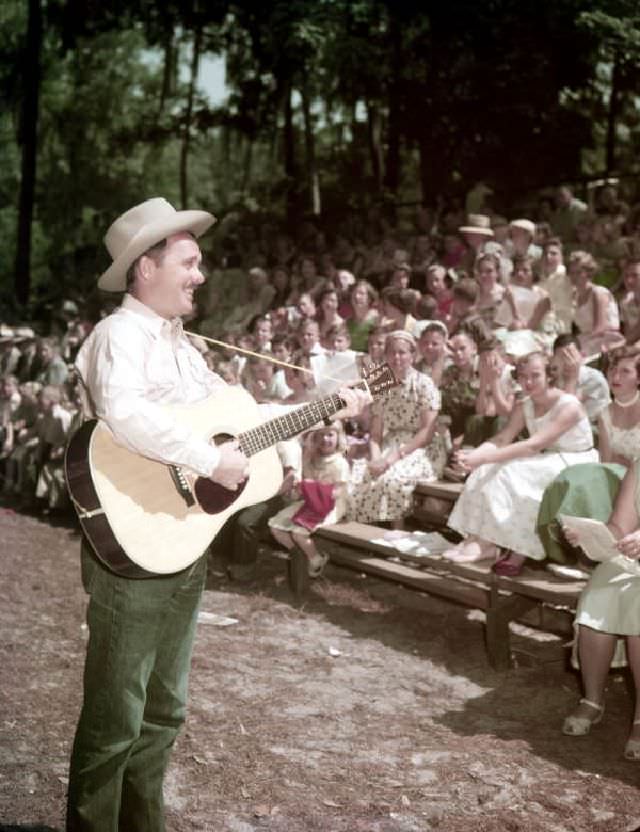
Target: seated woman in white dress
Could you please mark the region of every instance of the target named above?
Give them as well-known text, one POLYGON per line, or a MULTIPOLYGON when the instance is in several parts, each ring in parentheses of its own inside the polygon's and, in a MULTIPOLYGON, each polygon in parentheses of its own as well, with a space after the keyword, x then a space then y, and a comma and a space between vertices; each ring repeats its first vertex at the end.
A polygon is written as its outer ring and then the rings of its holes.
MULTIPOLYGON (((562 729, 566 735, 581 736, 588 734, 592 726, 601 721, 604 711, 604 694, 609 668, 629 663, 635 687, 635 709, 630 733, 623 752, 625 759, 640 762, 640 562, 640 498, 638 466, 637 461, 628 471, 623 481, 611 516, 607 525, 615 538, 620 555, 598 565, 580 597, 575 621, 576 637, 572 659, 574 665, 579 663, 585 695, 573 712, 564 721, 562 729)), ((580 545, 580 537, 566 530, 565 534, 573 545, 580 545)))
POLYGON ((546 555, 536 531, 536 522, 541 498, 545 488, 565 466, 577 463, 597 460, 590 424, 583 407, 575 397, 549 385, 547 358, 542 353, 534 352, 520 359, 516 365, 516 376, 526 398, 515 405, 506 427, 487 442, 472 450, 460 450, 456 456, 456 463, 472 472, 449 518, 448 526, 466 536, 461 544, 445 552, 444 557, 461 562, 491 559, 498 561, 492 566, 498 574, 515 576, 520 573, 527 558, 540 562, 546 555), (529 435, 527 439, 518 439, 526 427, 529 435), (500 550, 505 550, 499 561, 500 550))

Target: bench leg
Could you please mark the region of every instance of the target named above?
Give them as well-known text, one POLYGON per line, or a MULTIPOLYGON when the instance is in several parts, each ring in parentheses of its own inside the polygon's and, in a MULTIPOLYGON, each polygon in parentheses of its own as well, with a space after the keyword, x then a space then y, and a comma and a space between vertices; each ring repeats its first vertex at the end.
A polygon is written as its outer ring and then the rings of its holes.
POLYGON ((287 564, 288 584, 293 595, 294 601, 298 606, 301 603, 309 585, 308 563, 306 555, 295 545, 289 552, 289 559, 287 564))
POLYGON ((509 623, 537 605, 535 600, 519 596, 512 596, 505 598, 501 598, 499 602, 492 602, 492 606, 486 611, 485 639, 488 658, 490 665, 496 670, 508 670, 511 666, 511 656, 509 623))

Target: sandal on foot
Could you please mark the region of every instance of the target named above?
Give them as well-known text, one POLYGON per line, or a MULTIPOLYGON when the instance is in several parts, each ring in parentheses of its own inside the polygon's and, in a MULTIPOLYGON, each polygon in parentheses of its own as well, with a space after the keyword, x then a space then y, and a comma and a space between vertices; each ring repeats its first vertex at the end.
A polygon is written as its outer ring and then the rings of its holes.
POLYGON ((596 703, 584 698, 580 698, 579 703, 589 706, 597 712, 596 716, 592 719, 587 717, 572 715, 565 718, 562 728, 562 733, 569 736, 584 736, 588 734, 593 726, 599 723, 602 719, 604 712, 604 706, 596 703))
MULTIPOLYGON (((623 755, 626 760, 640 762, 640 739, 629 738, 624 748, 623 755)), ((640 719, 638 719, 633 722, 633 726, 640 725, 640 719)))

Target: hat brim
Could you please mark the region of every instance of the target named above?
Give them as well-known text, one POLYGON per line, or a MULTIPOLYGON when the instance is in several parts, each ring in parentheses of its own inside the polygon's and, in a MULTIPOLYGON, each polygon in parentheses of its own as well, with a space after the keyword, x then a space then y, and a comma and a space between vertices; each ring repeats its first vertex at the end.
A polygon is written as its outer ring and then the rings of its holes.
POLYGON ((458 229, 460 233, 472 233, 477 234, 482 236, 493 237, 494 235, 493 231, 489 228, 478 227, 472 226, 463 226, 458 229))
POLYGON ((98 287, 104 291, 119 292, 126 290, 126 274, 132 263, 146 251, 164 239, 178 233, 188 231, 199 237, 207 231, 216 221, 215 216, 205 211, 195 210, 179 211, 157 222, 148 224, 144 226, 98 280, 98 287))

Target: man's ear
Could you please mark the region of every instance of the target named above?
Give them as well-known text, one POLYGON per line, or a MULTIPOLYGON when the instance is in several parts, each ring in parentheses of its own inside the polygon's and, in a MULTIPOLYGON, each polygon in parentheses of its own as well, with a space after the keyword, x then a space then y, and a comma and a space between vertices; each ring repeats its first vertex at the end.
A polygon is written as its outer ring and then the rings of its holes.
POLYGON ((153 274, 155 264, 152 258, 146 255, 142 255, 139 260, 137 266, 138 273, 141 279, 147 282, 153 274))

